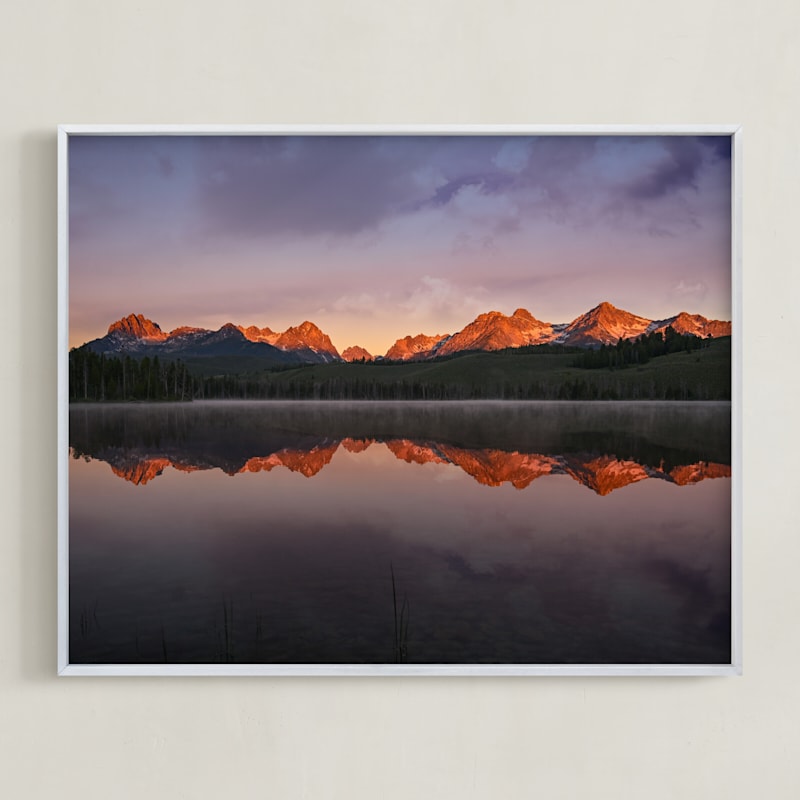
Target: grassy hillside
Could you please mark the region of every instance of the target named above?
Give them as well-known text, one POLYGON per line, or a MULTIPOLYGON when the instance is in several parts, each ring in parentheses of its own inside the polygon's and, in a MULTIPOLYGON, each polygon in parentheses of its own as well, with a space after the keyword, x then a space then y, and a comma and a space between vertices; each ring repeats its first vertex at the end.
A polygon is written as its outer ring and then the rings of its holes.
MULTIPOLYGON (((472 398, 563 399, 636 399, 709 400, 730 399, 731 345, 729 338, 719 338, 700 350, 676 353, 656 358, 643 365, 611 369, 582 369, 574 366, 575 354, 543 351, 523 352, 472 353, 446 360, 397 364, 345 363, 307 366, 279 371, 252 370, 234 377, 226 370, 226 376, 209 377, 204 381, 204 396, 239 396, 275 398, 363 399, 468 399, 472 398)), ((192 363, 188 366, 196 374, 214 375, 213 368, 223 365, 192 363)))

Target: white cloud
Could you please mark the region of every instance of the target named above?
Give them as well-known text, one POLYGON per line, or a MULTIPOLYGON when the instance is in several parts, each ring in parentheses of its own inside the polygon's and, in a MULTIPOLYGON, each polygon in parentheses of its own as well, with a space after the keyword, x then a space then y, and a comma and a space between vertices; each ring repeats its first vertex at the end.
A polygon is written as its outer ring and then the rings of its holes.
POLYGON ((378 301, 374 295, 364 292, 357 294, 341 296, 330 304, 330 308, 337 312, 342 313, 374 314, 378 301))
POLYGON ((677 297, 684 298, 689 298, 701 300, 704 298, 708 290, 707 285, 701 281, 694 283, 687 282, 682 279, 672 288, 672 294, 677 297))

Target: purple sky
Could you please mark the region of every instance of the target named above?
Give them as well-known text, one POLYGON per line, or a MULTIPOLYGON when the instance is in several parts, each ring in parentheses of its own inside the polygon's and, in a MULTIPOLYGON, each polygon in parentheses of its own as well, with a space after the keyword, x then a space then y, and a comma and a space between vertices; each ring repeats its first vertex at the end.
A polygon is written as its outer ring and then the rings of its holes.
POLYGON ((401 336, 455 332, 484 311, 512 312, 522 306, 544 321, 566 323, 603 300, 643 316, 660 319, 684 310, 719 319, 731 319, 730 137, 512 137, 502 136, 304 137, 70 136, 69 199, 70 345, 102 336, 111 322, 130 313, 142 313, 168 330, 183 324, 216 328, 227 322, 283 330, 309 318, 329 334, 339 350, 356 343, 380 354, 401 336))

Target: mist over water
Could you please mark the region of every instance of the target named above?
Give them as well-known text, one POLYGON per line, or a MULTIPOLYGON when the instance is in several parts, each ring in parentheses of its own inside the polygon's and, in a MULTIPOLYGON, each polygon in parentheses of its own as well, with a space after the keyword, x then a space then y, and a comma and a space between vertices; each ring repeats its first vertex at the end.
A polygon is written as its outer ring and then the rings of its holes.
POLYGON ((195 403, 183 405, 76 406, 70 408, 70 663, 395 663, 729 663, 730 651, 730 404, 483 403, 195 403))

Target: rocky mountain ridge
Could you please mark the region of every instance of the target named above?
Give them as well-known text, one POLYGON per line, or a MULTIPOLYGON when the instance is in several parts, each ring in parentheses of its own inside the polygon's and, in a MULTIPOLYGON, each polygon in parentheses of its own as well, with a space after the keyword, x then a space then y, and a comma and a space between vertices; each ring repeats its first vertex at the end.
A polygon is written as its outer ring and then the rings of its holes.
POLYGON ((312 322, 307 320, 282 332, 276 332, 268 327, 248 326, 227 323, 216 331, 183 325, 167 333, 156 323, 141 314, 131 314, 110 324, 106 336, 87 343, 87 347, 97 352, 139 356, 164 354, 170 357, 227 356, 259 356, 266 366, 376 360, 419 361, 471 351, 493 351, 535 345, 555 344, 591 348, 615 344, 621 338, 629 339, 654 332, 662 332, 671 326, 676 332, 705 338, 731 335, 731 322, 711 319, 683 311, 666 319, 652 320, 618 308, 607 302, 603 302, 568 323, 552 323, 539 320, 525 308, 519 308, 509 316, 494 310, 479 315, 462 329, 452 334, 410 335, 397 339, 384 356, 375 356, 356 344, 339 352, 328 335, 312 322))
POLYGON ((633 338, 656 331, 664 332, 670 325, 678 334, 690 334, 704 338, 710 335, 714 337, 731 336, 731 323, 682 312, 666 319, 652 320, 617 308, 607 301, 602 303, 568 323, 551 323, 538 320, 527 309, 518 308, 510 317, 497 311, 491 311, 480 315, 460 331, 448 336, 427 337, 423 334, 398 340, 384 357, 393 360, 422 360, 469 351, 490 351, 534 345, 553 344, 592 348, 614 344, 621 338, 633 338))

